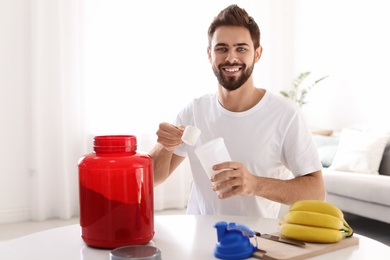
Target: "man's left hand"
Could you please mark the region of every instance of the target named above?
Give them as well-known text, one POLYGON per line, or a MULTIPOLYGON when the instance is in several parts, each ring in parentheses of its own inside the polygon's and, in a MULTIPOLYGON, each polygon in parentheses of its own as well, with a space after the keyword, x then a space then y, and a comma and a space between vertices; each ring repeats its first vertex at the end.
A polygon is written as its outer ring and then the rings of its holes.
POLYGON ((212 182, 220 182, 213 186, 213 191, 223 190, 227 189, 227 191, 218 195, 219 199, 223 199, 238 195, 250 196, 255 195, 255 192, 257 185, 258 178, 251 173, 242 163, 236 162, 225 162, 213 166, 213 170, 216 171, 225 170, 214 175, 211 179, 212 182))

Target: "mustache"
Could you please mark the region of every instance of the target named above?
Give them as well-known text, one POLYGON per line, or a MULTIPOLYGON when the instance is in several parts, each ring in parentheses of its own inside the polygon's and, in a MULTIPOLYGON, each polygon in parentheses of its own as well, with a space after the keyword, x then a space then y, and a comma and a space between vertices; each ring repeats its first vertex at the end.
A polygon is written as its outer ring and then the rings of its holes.
POLYGON ((245 64, 235 63, 226 62, 226 63, 221 64, 217 67, 221 67, 220 68, 224 66, 240 66, 245 67, 245 64))

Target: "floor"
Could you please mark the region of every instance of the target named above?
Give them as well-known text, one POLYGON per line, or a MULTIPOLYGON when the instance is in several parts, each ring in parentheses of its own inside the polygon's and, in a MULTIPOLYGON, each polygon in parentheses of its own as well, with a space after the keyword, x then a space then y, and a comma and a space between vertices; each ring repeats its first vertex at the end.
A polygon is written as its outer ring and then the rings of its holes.
POLYGON ((344 213, 345 219, 348 223, 354 230, 354 232, 371 238, 378 241, 390 246, 390 224, 370 219, 365 218, 347 213, 344 213))
MULTIPOLYGON (((13 239, 22 236, 37 232, 48 229, 69 225, 80 223, 78 218, 73 218, 68 220, 51 220, 40 222, 26 222, 6 224, 0 224, 0 242, 6 240, 13 239)), ((361 217, 346 213, 345 218, 346 220, 354 230, 356 234, 357 233, 371 238, 390 246, 390 224, 385 223, 361 217)), ((157 211, 154 215, 181 214, 185 214, 185 210, 179 210, 171 210, 157 211)))

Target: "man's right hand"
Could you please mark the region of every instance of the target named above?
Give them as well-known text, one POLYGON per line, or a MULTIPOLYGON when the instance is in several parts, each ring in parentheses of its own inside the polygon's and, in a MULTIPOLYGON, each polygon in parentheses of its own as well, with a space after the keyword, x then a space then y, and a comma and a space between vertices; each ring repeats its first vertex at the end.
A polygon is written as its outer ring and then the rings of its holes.
POLYGON ((161 144, 165 149, 169 151, 173 151, 176 147, 183 143, 181 139, 182 136, 184 131, 184 126, 177 126, 164 122, 159 124, 159 128, 156 133, 157 137, 157 142, 161 144))

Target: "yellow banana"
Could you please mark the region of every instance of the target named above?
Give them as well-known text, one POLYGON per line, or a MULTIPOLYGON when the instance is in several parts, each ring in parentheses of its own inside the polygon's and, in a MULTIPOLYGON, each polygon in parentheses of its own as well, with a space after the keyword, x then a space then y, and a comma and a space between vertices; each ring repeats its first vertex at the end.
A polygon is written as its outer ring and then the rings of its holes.
POLYGON ((335 217, 331 215, 315 212, 305 211, 288 211, 284 217, 284 219, 287 223, 304 225, 311 226, 315 226, 319 227, 335 229, 337 230, 344 229, 344 225, 343 221, 339 218, 335 217))
POLYGON ((324 201, 316 200, 300 200, 302 201, 298 201, 291 205, 289 211, 306 211, 322 213, 331 215, 340 219, 344 219, 344 217, 343 213, 339 208, 332 204, 324 201))
POLYGON ((305 242, 320 243, 333 243, 338 242, 346 236, 344 232, 339 230, 326 228, 309 226, 293 224, 287 223, 288 224, 283 224, 279 226, 279 230, 281 235, 285 237, 303 241, 305 242))
POLYGON ((346 231, 347 237, 352 236, 353 234, 353 230, 346 221, 345 221, 343 212, 337 207, 334 205, 330 203, 324 201, 316 200, 302 200, 296 202, 290 206, 289 212, 303 211, 317 213, 327 214, 331 216, 333 216, 339 219, 343 222, 343 230, 346 231))
POLYGON ((285 224, 287 223, 285 219, 284 218, 284 217, 280 219, 279 220, 278 224, 280 225, 285 224))

